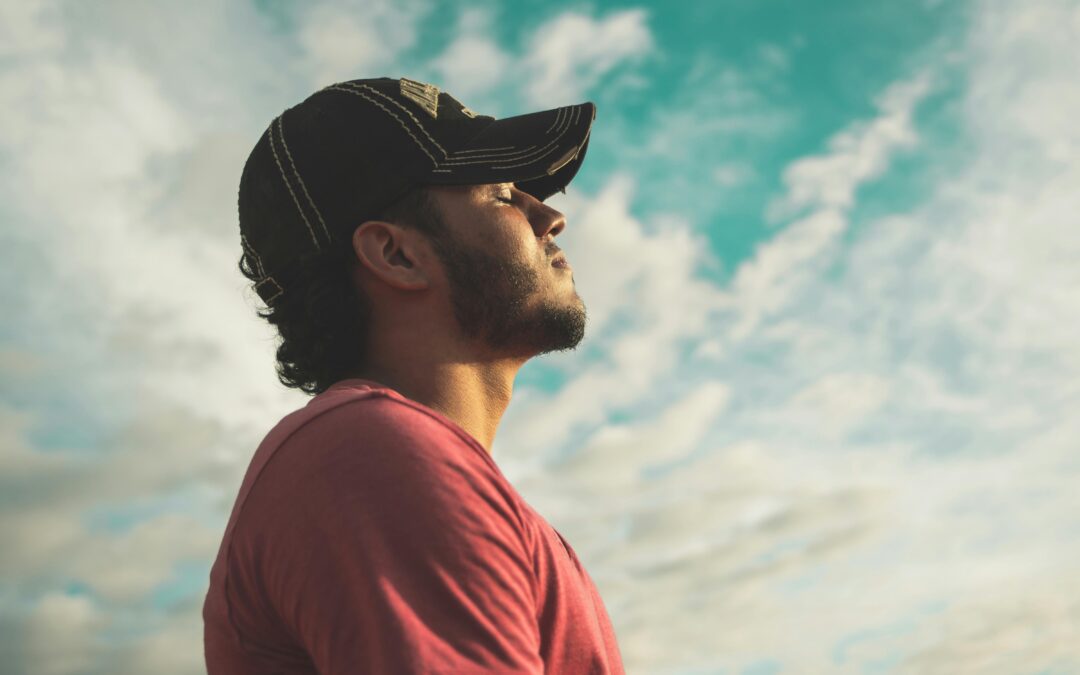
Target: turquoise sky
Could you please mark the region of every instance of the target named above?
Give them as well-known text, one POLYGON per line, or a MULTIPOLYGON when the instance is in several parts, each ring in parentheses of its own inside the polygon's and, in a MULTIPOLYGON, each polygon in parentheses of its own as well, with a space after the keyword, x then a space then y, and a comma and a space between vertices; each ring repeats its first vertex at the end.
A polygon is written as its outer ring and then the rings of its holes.
POLYGON ((591 322, 579 350, 536 358, 522 369, 493 449, 496 461, 525 498, 571 541, 605 598, 629 673, 1080 673, 1078 444, 1080 391, 1080 189, 1080 4, 1069 0, 1004 1, 591 3, 313 2, 86 3, 38 0, 0 5, 0 533, 9 544, 0 555, 0 657, 8 673, 203 673, 200 611, 209 569, 247 461, 268 428, 308 399, 279 385, 273 375, 274 336, 254 317, 255 300, 237 273, 236 189, 243 161, 271 118, 325 84, 359 77, 406 76, 437 84, 475 110, 502 117, 587 100, 599 105, 587 159, 567 194, 551 200, 569 219, 561 238, 591 322))

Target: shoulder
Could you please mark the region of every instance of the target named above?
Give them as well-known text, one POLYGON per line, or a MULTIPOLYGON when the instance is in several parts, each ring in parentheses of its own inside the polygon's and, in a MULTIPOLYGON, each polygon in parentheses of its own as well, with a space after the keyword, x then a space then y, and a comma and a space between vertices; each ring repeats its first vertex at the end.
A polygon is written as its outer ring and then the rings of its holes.
POLYGON ((282 445, 291 448, 300 447, 310 461, 318 454, 334 455, 343 451, 362 449, 375 453, 392 450, 401 453, 449 452, 474 459, 478 453, 487 454, 477 442, 441 413, 389 390, 370 390, 361 392, 348 392, 325 402, 319 401, 282 445))
POLYGON ((292 512, 288 517, 308 521, 313 517, 338 520, 343 509, 359 509, 373 519, 382 512, 415 524, 426 522, 433 528, 461 529, 452 525, 452 520, 472 520, 480 512, 512 524, 515 531, 524 527, 525 517, 514 491, 484 449, 471 437, 436 411, 390 391, 375 390, 314 402, 300 419, 293 420, 291 432, 283 439, 252 491, 250 509, 278 515, 271 520, 281 526, 282 510, 292 512))
POLYGON ((320 396, 280 422, 272 454, 259 480, 262 490, 287 491, 311 480, 341 486, 345 480, 354 485, 393 481, 405 486, 446 480, 446 474, 469 475, 472 482, 501 483, 499 472, 487 451, 457 425, 440 413, 391 390, 364 389, 331 391, 332 396, 320 396))

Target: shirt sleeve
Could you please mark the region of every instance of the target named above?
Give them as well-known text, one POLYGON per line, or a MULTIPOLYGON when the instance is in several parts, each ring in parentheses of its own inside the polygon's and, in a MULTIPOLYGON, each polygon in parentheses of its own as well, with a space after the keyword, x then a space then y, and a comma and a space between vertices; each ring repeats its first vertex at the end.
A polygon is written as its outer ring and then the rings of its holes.
POLYGON ((321 675, 365 673, 403 675, 414 673, 539 674, 543 672, 536 607, 536 580, 525 542, 520 511, 483 457, 453 430, 426 413, 392 401, 352 403, 327 414, 290 439, 289 457, 304 457, 304 463, 283 462, 261 479, 264 498, 273 498, 272 518, 261 527, 265 589, 282 623, 304 649, 321 675), (392 416, 365 417, 364 406, 392 406, 392 416))

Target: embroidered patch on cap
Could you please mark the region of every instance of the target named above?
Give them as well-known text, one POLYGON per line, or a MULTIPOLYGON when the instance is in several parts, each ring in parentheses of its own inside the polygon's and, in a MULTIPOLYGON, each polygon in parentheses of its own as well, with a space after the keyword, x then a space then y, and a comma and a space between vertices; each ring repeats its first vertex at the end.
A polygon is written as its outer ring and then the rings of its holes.
POLYGON ((426 112, 434 118, 437 118, 437 114, 439 90, 436 86, 406 78, 400 78, 400 91, 401 95, 415 102, 426 112))

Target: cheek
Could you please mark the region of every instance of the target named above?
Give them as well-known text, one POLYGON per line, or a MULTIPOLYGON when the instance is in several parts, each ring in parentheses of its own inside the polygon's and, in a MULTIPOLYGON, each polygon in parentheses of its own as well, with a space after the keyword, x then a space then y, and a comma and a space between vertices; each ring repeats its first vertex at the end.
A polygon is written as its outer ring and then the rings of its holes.
POLYGON ((542 257, 541 247, 528 224, 512 218, 502 218, 488 234, 487 241, 481 243, 494 255, 498 255, 522 263, 533 264, 542 257))

